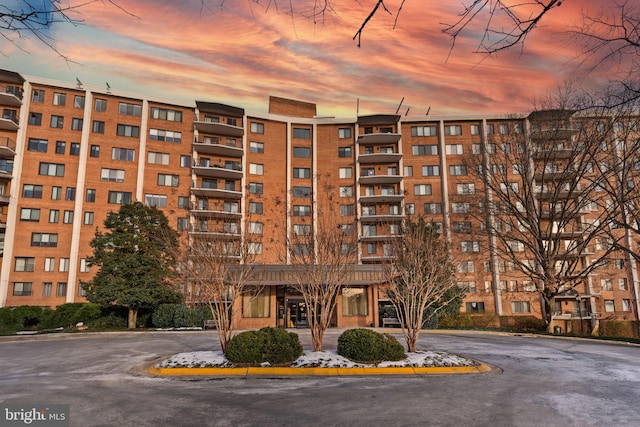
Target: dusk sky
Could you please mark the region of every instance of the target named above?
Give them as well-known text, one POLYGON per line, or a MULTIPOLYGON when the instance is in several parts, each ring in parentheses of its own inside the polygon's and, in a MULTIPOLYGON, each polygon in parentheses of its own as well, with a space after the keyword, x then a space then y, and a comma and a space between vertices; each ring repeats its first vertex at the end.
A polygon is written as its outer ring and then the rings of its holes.
MULTIPOLYGON (((458 41, 450 56, 451 39, 441 32, 444 23, 453 23, 463 7, 460 1, 427 2, 423 0, 407 0, 400 15, 397 28, 392 30, 395 17, 380 11, 369 23, 364 32, 360 49, 352 38, 376 0, 333 0, 335 12, 314 24, 304 17, 287 13, 288 2, 266 9, 249 0, 227 0, 221 8, 218 0, 204 0, 211 8, 201 9, 201 1, 149 0, 118 1, 128 14, 106 2, 92 3, 81 8, 84 25, 56 24, 50 33, 56 48, 74 62, 66 62, 50 49, 33 39, 19 41, 21 50, 7 42, 1 44, 0 68, 15 70, 25 75, 75 82, 76 76, 86 85, 122 89, 189 102, 196 100, 227 103, 254 112, 266 112, 269 94, 317 103, 319 115, 355 117, 358 98, 360 114, 393 113, 404 96, 402 115, 410 107, 410 115, 423 114, 431 107, 430 114, 505 113, 530 111, 535 100, 555 91, 569 79, 586 86, 597 85, 597 75, 591 74, 586 82, 575 75, 576 47, 569 42, 566 30, 580 18, 580 9, 601 8, 605 2, 598 0, 566 0, 562 6, 551 11, 521 49, 517 48, 488 57, 472 53, 479 43, 470 32, 458 41)), ((313 1, 293 1, 298 13, 313 1)), ((387 0, 388 8, 395 13, 400 0, 387 0)))

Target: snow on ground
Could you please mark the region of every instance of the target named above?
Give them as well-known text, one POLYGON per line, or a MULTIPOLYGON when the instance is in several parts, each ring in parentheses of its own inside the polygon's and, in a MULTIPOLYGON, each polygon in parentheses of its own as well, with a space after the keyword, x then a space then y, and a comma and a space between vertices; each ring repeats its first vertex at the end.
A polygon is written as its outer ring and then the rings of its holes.
MULTIPOLYGON (((291 367, 371 367, 375 366, 382 367, 423 367, 478 366, 477 362, 466 358, 441 352, 423 351, 412 353, 407 353, 407 358, 399 361, 392 361, 382 362, 376 365, 356 363, 337 354, 335 350, 313 352, 305 352, 302 356, 292 363, 291 367)), ((200 351, 180 353, 173 356, 156 365, 156 368, 187 367, 233 367, 233 364, 226 359, 221 351, 200 351)))

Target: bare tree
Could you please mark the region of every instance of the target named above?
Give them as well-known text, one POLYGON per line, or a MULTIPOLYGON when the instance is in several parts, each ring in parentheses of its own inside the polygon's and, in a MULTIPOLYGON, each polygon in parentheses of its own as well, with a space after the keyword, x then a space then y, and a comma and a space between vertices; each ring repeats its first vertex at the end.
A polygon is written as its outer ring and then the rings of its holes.
POLYGON ((189 290, 191 302, 204 303, 209 306, 219 337, 221 348, 224 352, 233 334, 235 326, 234 320, 239 316, 244 296, 249 295, 255 298, 261 291, 261 287, 250 283, 254 275, 254 265, 255 251, 253 247, 254 242, 248 239, 238 240, 233 240, 221 235, 210 235, 205 234, 192 236, 182 258, 180 270, 189 290))
POLYGON ((307 320, 310 327, 314 351, 321 351, 323 347, 323 338, 326 330, 330 325, 331 319, 336 309, 337 297, 341 290, 347 283, 352 274, 351 266, 357 263, 355 248, 355 238, 353 233, 345 232, 333 218, 330 212, 326 212, 315 221, 313 228, 310 224, 299 224, 287 238, 287 264, 291 264, 292 287, 303 295, 309 316, 307 320))
POLYGON ((396 310, 409 352, 415 352, 417 342, 423 323, 436 315, 463 292, 456 283, 450 247, 443 235, 432 228, 422 217, 414 221, 407 219, 403 223, 400 236, 389 241, 394 256, 385 266, 388 287, 385 291, 396 310))
POLYGON ((601 190, 609 175, 599 170, 608 164, 609 151, 603 149, 602 141, 606 141, 606 132, 599 124, 602 117, 593 111, 576 116, 576 110, 561 108, 534 112, 528 118, 529 128, 509 135, 490 134, 480 153, 468 157, 468 167, 485 185, 486 199, 481 201, 475 214, 485 225, 485 230, 496 242, 493 249, 499 258, 509 263, 532 281, 533 289, 540 294, 544 309, 543 318, 550 329, 555 297, 584 286, 584 294, 589 295, 589 276, 605 264, 616 248, 616 241, 611 240, 608 225, 612 210, 606 208, 606 193, 601 190))
MULTIPOLYGON (((56 24, 82 25, 83 21, 80 17, 81 8, 98 0, 90 0, 76 4, 61 0, 17 0, 0 5, 0 37, 20 48, 19 40, 34 37, 64 59, 69 61, 69 58, 59 51, 56 47, 53 39, 48 32, 56 24)), ((107 0, 103 3, 110 4, 123 11, 129 13, 112 0, 107 0)))

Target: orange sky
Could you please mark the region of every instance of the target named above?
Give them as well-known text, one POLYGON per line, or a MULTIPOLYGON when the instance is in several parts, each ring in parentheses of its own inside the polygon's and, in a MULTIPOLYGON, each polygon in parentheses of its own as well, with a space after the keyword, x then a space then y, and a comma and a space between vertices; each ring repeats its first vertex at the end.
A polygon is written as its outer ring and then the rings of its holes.
MULTIPOLYGON (((578 80, 575 70, 576 49, 565 32, 580 16, 581 8, 600 7, 609 0, 566 0, 562 6, 552 11, 526 42, 523 49, 517 48, 488 57, 472 53, 478 43, 472 30, 458 41, 450 56, 451 40, 441 32, 444 23, 452 23, 462 7, 460 1, 427 2, 423 0, 406 0, 396 29, 392 29, 395 17, 380 12, 366 27, 360 49, 352 38, 376 0, 332 0, 336 12, 326 14, 316 23, 300 15, 312 1, 304 0, 295 1, 296 13, 292 17, 286 8, 290 2, 281 2, 266 9, 250 0, 227 0, 219 7, 220 0, 204 0, 209 8, 201 9, 201 1, 129 0, 120 2, 128 14, 105 2, 97 2, 81 8, 84 26, 56 25, 50 33, 57 48, 75 62, 66 62, 49 49, 31 39, 20 41, 19 46, 28 53, 6 43, 1 47, 0 68, 15 70, 23 74, 74 82, 76 77, 88 85, 104 86, 107 81, 111 87, 176 99, 221 102, 255 111, 266 111, 269 94, 317 103, 320 115, 355 116, 357 99, 361 114, 394 112, 404 96, 403 113, 410 107, 411 114, 424 114, 430 106, 432 114, 459 113, 510 113, 530 110, 535 100, 553 92, 569 79, 586 86, 598 83, 594 73, 586 80, 578 80)), ((386 0, 394 15, 400 0, 386 0)))

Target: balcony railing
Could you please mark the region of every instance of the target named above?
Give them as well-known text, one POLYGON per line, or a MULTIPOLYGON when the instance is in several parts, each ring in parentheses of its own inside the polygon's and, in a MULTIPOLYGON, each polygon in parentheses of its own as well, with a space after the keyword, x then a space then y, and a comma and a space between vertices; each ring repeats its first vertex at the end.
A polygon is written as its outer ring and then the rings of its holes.
POLYGON ((0 151, 4 149, 8 149, 9 150, 15 154, 16 146, 16 142, 10 138, 6 137, 0 137, 0 151))

